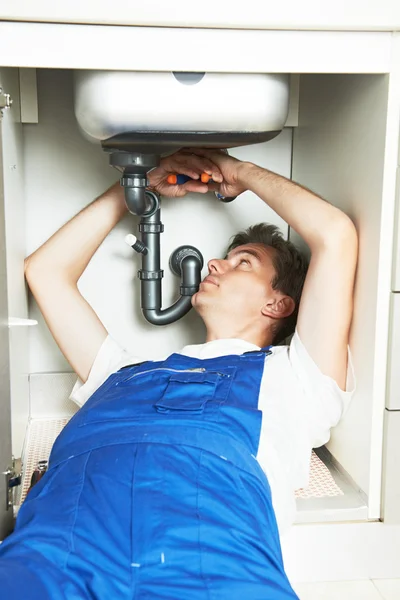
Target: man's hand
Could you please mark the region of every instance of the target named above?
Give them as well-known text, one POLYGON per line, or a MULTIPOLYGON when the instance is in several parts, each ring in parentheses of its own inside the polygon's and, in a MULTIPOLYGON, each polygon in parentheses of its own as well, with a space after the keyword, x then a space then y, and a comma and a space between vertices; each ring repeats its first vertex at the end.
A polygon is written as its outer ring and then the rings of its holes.
POLYGON ((182 150, 162 159, 160 165, 156 168, 149 172, 147 177, 150 187, 155 189, 159 194, 171 197, 182 197, 191 192, 195 192, 204 194, 211 190, 208 185, 200 181, 200 177, 202 173, 207 173, 216 182, 222 182, 223 178, 221 172, 216 163, 212 162, 206 155, 199 156, 195 154, 190 150, 182 150), (167 182, 167 177, 171 174, 182 174, 190 177, 195 181, 189 181, 181 185, 172 185, 167 182))
POLYGON ((237 196, 244 192, 248 187, 245 176, 246 170, 246 166, 250 164, 236 159, 228 155, 225 150, 205 149, 195 148, 184 150, 191 155, 210 161, 210 163, 216 166, 221 174, 222 179, 213 179, 216 183, 212 183, 208 184, 208 190, 216 191, 223 196, 227 198, 232 198, 237 196))

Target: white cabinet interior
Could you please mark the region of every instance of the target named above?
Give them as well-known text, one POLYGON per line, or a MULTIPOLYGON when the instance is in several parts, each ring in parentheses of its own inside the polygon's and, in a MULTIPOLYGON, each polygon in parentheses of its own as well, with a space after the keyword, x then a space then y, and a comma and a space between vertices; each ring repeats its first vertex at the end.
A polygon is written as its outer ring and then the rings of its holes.
MULTIPOLYGON (((397 154, 391 131, 398 118, 390 107, 391 93, 389 75, 322 74, 300 76, 299 127, 286 129, 276 139, 265 144, 234 150, 237 157, 258 162, 309 187, 347 212, 354 220, 360 232, 360 252, 356 291, 355 313, 351 341, 358 384, 354 400, 343 421, 334 431, 329 445, 331 470, 344 475, 346 492, 342 505, 322 498, 317 507, 301 501, 302 520, 376 519, 380 517, 381 472, 387 343, 389 326, 389 305, 395 177, 397 154)), ((38 327, 12 327, 10 339, 11 381, 14 454, 20 455, 28 418, 30 395, 28 377, 71 371, 54 343, 32 299, 28 303, 23 276, 23 258, 117 178, 100 147, 85 140, 79 132, 73 112, 72 76, 68 70, 38 70, 39 123, 16 125, 12 128, 14 139, 2 140, 6 157, 4 169, 15 172, 15 193, 6 192, 5 198, 8 290, 10 317, 38 319, 38 327)), ((81 289, 114 336, 132 350, 156 357, 187 343, 201 342, 204 327, 194 314, 162 331, 144 322, 139 311, 139 289, 134 277, 137 266, 123 239, 135 227, 135 218, 127 217, 112 233, 95 256, 81 282, 81 289)), ((163 211, 166 232, 163 238, 163 255, 167 258, 178 243, 189 241, 204 251, 205 260, 221 252, 226 241, 237 229, 262 220, 272 221, 286 230, 285 223, 247 192, 237 201, 225 207, 205 198, 166 202, 163 211), (205 215, 203 228, 194 228, 193 213, 205 215)), ((176 293, 176 282, 167 271, 164 288, 165 302, 170 302, 176 293)), ((4 74, 18 82, 18 69, 5 69, 4 74)), ((17 102, 3 119, 9 121, 19 111, 17 102)), ((57 418, 51 406, 47 416, 57 418)), ((43 395, 41 409, 47 412, 43 395)))

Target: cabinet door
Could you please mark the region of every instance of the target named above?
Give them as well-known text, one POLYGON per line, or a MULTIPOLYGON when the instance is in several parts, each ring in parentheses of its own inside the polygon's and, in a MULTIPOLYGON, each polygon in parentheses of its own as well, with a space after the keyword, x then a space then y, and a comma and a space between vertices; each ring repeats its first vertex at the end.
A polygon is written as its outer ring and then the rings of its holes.
POLYGON ((400 139, 399 141, 399 156, 398 161, 399 165, 397 168, 396 191, 396 208, 395 219, 394 236, 394 240, 393 249, 394 247, 393 266, 392 289, 395 292, 400 292, 400 225, 399 221, 400 217, 400 139))
POLYGON ((383 474, 382 489, 382 498, 383 502, 382 511, 382 515, 383 519, 386 524, 400 524, 400 480, 399 473, 400 451, 399 437, 400 429, 400 410, 385 410, 384 437, 383 474))
MULTIPOLYGON (((8 482, 6 473, 12 462, 11 439, 11 419, 10 386, 9 342, 8 319, 8 306, 6 264, 5 216, 4 189, 3 164, 2 119, 0 114, 0 416, 0 540, 11 531, 13 522, 13 510, 8 505, 8 482)), ((0 88, 2 87, 0 72, 0 88)))
POLYGON ((399 367, 400 353, 400 294, 398 293, 391 293, 391 315, 389 339, 388 356, 387 379, 386 408, 392 410, 400 410, 400 371, 399 367))

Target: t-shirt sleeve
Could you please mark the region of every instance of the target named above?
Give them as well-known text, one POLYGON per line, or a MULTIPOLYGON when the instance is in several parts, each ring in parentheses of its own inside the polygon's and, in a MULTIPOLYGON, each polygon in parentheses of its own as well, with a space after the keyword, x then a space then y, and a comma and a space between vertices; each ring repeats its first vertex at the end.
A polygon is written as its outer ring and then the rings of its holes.
POLYGON ((144 359, 131 354, 117 343, 112 337, 108 335, 99 350, 92 367, 86 382, 84 383, 78 378, 70 395, 70 399, 73 400, 80 408, 110 375, 126 365, 133 364, 143 361, 144 359))
POLYGON ((289 351, 290 363, 300 384, 303 389, 302 400, 304 404, 302 408, 305 412, 312 448, 320 447, 329 441, 331 428, 337 424, 348 408, 356 387, 356 381, 350 348, 348 348, 348 364, 346 384, 346 389, 342 390, 334 379, 322 373, 307 351, 296 331, 291 341, 289 351))

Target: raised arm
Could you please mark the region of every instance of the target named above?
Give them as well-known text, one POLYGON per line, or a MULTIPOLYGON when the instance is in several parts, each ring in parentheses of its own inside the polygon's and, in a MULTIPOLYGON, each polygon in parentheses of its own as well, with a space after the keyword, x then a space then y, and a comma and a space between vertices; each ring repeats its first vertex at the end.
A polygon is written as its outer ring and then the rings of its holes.
POLYGON ((195 150, 200 154, 207 157, 218 165, 224 178, 224 182, 220 187, 220 193, 226 196, 235 196, 248 189, 254 192, 293 228, 304 240, 311 250, 311 260, 302 295, 297 325, 299 335, 308 352, 323 373, 332 377, 343 390, 346 382, 348 338, 353 309, 353 291, 357 257, 357 235, 354 225, 347 215, 310 191, 274 173, 253 164, 238 161, 220 152, 195 150))
POLYGON ((118 183, 106 192, 67 223, 37 250, 25 260, 25 277, 52 334, 60 349, 74 370, 82 380, 86 381, 92 365, 100 347, 107 335, 107 331, 94 311, 78 290, 77 283, 93 255, 107 235, 126 212, 123 194, 118 183))
MULTIPOLYGON (((77 285, 78 281, 95 252, 111 230, 127 212, 122 189, 118 182, 67 223, 37 250, 25 260, 25 273, 27 281, 51 332, 62 352, 74 370, 82 380, 86 381, 96 356, 108 333, 93 309, 80 293, 77 285)), ((182 196, 190 191, 206 193, 209 189, 199 181, 189 182, 181 186, 166 185, 166 179, 169 173, 179 172, 196 178, 204 171, 208 172, 215 180, 222 179, 218 168, 207 159, 178 153, 162 160, 160 166, 149 173, 149 184, 159 192, 172 196, 182 196)))
POLYGON ((311 252, 311 259, 302 294, 297 324, 298 333, 308 352, 323 373, 333 378, 341 389, 345 389, 347 369, 347 351, 349 332, 353 310, 353 292, 357 258, 357 236, 355 228, 348 216, 310 191, 280 176, 254 165, 244 165, 240 176, 245 184, 284 219, 306 242, 311 252))

